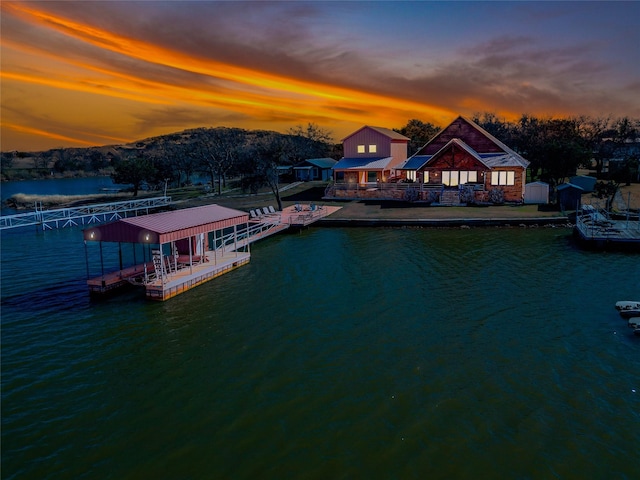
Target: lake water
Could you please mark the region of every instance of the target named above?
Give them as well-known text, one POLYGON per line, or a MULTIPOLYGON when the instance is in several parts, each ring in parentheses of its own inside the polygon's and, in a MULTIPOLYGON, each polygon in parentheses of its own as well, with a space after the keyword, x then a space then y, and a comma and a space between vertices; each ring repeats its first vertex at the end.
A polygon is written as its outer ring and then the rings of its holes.
POLYGON ((147 301, 136 291, 96 302, 88 297, 82 236, 79 230, 36 231, 2 231, 2 378, 2 477, 7 479, 140 478, 326 479, 331 478, 640 478, 637 450, 640 434, 640 342, 613 308, 615 301, 640 297, 640 257, 636 254, 587 252, 574 247, 569 229, 496 229, 330 228, 316 227, 297 233, 286 233, 255 243, 250 264, 161 304, 147 301))

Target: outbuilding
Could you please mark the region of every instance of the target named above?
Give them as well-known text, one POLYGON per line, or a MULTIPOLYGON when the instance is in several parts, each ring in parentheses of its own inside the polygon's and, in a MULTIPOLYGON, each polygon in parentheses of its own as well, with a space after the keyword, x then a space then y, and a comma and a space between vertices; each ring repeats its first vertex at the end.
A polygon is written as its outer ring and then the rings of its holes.
POLYGON ((549 184, 541 181, 537 181, 525 184, 524 203, 527 204, 549 204, 549 184))
POLYGON ((578 210, 581 204, 581 196, 584 191, 582 187, 570 183, 560 184, 557 188, 558 198, 558 203, 561 210, 578 210))

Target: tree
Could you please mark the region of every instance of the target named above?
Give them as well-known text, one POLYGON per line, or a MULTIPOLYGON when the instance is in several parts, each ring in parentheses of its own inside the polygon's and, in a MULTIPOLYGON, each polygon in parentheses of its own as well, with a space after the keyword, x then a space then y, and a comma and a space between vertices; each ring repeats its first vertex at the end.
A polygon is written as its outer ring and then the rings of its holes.
POLYGON ((563 183, 565 178, 576 173, 578 167, 589 163, 592 156, 591 149, 581 134, 581 120, 577 118, 554 119, 552 118, 544 119, 523 115, 514 130, 514 145, 516 150, 530 162, 530 170, 532 179, 538 178, 549 183, 553 186, 563 183))
POLYGON ((581 134, 587 146, 592 151, 592 160, 595 161, 596 176, 600 177, 603 167, 605 161, 611 159, 613 155, 613 148, 611 142, 605 139, 611 128, 611 121, 609 117, 599 117, 593 118, 585 117, 581 117, 581 134))
POLYGON ((222 185, 226 180, 226 175, 234 166, 244 147, 246 132, 238 128, 230 128, 221 127, 208 130, 202 134, 194 141, 191 154, 199 168, 210 176, 212 189, 215 187, 215 180, 218 179, 218 194, 221 194, 222 185))
POLYGON ((273 132, 258 132, 248 147, 242 168, 243 173, 242 184, 243 188, 248 189, 255 193, 261 186, 268 186, 271 190, 275 198, 278 205, 278 209, 282 211, 282 203, 279 191, 279 175, 278 166, 283 165, 291 165, 291 143, 287 140, 286 136, 273 132))
POLYGON ((306 138, 312 141, 329 145, 333 143, 332 132, 321 128, 317 124, 309 122, 306 127, 299 125, 291 128, 288 133, 294 136, 298 136, 306 138))
POLYGON ((415 153, 436 135, 441 129, 430 123, 426 123, 416 119, 410 119, 406 125, 399 129, 392 129, 396 132, 408 137, 410 140, 408 144, 408 154, 411 155, 415 153))
POLYGON ((475 113, 472 118, 472 121, 502 142, 508 145, 512 144, 514 135, 515 125, 505 120, 500 120, 496 113, 488 112, 481 113, 475 113))
POLYGON ((307 159, 314 158, 320 158, 328 156, 332 150, 333 146, 332 132, 323 129, 313 123, 308 123, 306 128, 299 125, 289 130, 289 134, 284 137, 289 144, 289 151, 287 157, 291 163, 295 164, 307 159))
POLYGON ((149 159, 138 157, 123 159, 114 166, 114 172, 112 176, 114 183, 121 184, 131 184, 132 186, 134 197, 138 195, 139 188, 144 181, 149 181, 155 173, 153 164, 149 159))

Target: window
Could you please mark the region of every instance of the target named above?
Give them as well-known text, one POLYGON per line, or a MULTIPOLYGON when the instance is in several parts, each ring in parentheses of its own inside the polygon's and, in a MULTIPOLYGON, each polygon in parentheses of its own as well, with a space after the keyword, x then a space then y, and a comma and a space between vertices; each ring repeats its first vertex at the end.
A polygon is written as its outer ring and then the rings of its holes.
POLYGON ((357 148, 357 153, 365 153, 365 145, 358 145, 357 148))
POLYGON ((468 183, 477 183, 477 171, 442 171, 442 184, 449 186, 456 186, 468 183))
POLYGON ((423 183, 428 183, 429 181, 429 173, 428 171, 424 171, 423 174, 423 183))
POLYGON ((345 175, 344 176, 344 171, 338 171, 336 172, 335 173, 335 177, 337 182, 339 182, 344 181, 345 175))
POLYGON ((507 185, 507 186, 515 184, 515 171, 493 171, 491 174, 491 185, 498 185, 502 186, 507 185))
POLYGON ((406 174, 407 181, 408 180, 415 181, 416 179, 416 171, 414 170, 408 170, 406 174))
POLYGON ((369 147, 369 153, 376 153, 377 151, 377 145, 373 144, 370 144, 369 147))
POLYGON ((367 182, 374 183, 377 181, 378 176, 378 172, 374 171, 368 171, 367 174, 367 182))

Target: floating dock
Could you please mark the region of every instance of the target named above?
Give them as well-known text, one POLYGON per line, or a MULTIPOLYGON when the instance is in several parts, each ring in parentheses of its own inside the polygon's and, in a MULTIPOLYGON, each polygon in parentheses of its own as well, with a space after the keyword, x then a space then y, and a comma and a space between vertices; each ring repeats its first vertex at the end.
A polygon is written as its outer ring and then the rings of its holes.
POLYGON ((199 207, 124 219, 105 225, 99 225, 83 230, 89 292, 93 294, 106 294, 126 285, 144 286, 147 298, 155 300, 166 300, 250 262, 250 243, 293 227, 304 227, 336 211, 341 207, 306 205, 296 205, 286 208, 281 212, 266 208, 249 213, 216 205, 199 207), (104 242, 118 245, 119 269, 105 269, 103 246, 104 242), (98 245, 100 254, 100 276, 91 276, 88 248, 93 243, 98 245), (132 253, 133 265, 124 268, 123 244, 132 253), (141 264, 135 259, 142 256, 141 264))
POLYGON ((618 218, 613 218, 609 212, 591 205, 584 205, 576 215, 575 233, 584 244, 596 248, 616 247, 635 249, 640 249, 640 220, 637 215, 628 214, 626 218, 622 219, 618 218))

